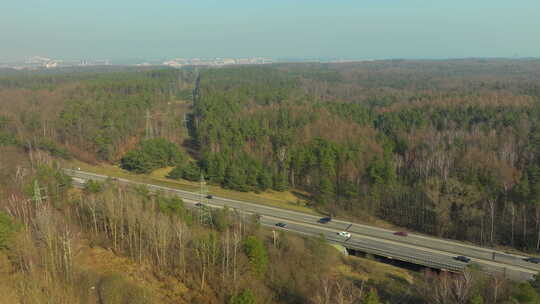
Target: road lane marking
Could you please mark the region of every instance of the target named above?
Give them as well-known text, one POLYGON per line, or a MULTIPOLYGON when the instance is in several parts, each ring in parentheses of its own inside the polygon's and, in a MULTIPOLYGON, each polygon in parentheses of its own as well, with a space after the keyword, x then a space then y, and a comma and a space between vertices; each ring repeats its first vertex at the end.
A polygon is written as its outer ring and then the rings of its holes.
MULTIPOLYGON (((250 213, 257 213, 261 214, 260 210, 275 210, 286 215, 302 217, 299 219, 293 219, 281 216, 265 215, 263 217, 279 218, 294 222, 299 225, 313 227, 319 230, 325 230, 335 232, 339 230, 338 228, 329 228, 318 225, 311 224, 306 222, 306 218, 315 220, 319 219, 315 216, 294 211, 287 210, 235 200, 219 197, 214 197, 216 202, 222 201, 221 204, 225 205, 227 201, 235 204, 249 206, 256 211, 247 211, 250 213)), ((405 242, 400 242, 388 239, 366 235, 359 232, 353 232, 356 236, 377 242, 391 244, 410 248, 422 252, 430 252, 439 254, 445 256, 453 257, 454 255, 446 251, 435 250, 420 244, 415 245, 405 242)), ((144 185, 151 188, 164 190, 168 192, 173 192, 179 195, 180 193, 191 196, 197 196, 197 193, 166 187, 144 183, 127 180, 119 177, 117 180, 127 184, 131 184, 144 185)), ((493 262, 487 259, 475 258, 471 259, 477 263, 486 264, 503 268, 507 268, 529 273, 537 273, 537 271, 533 271, 527 268, 510 264, 498 262, 493 262)), ((448 244, 483 251, 493 252, 486 249, 444 240, 437 239, 413 234, 412 237, 422 238, 431 241, 447 243, 448 244)), ((391 230, 354 223, 355 227, 391 233, 391 230)), ((102 180, 108 179, 108 176, 85 172, 77 171, 72 171, 73 174, 94 176, 102 180)), ((349 225, 346 229, 353 227, 353 223, 350 223, 339 220, 334 220, 334 223, 340 223, 349 225)), ((208 204, 219 208, 223 208, 223 206, 208 204)), ((512 257, 516 255, 514 255, 503 254, 512 257)), ((186 201, 191 199, 184 198, 186 201)))

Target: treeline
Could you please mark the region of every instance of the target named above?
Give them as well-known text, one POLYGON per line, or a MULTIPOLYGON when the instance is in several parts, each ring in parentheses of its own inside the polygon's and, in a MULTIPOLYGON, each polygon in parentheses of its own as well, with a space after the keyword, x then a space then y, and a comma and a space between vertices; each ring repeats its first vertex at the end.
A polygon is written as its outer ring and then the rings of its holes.
POLYGON ((0 89, 20 88, 35 89, 55 89, 61 84, 99 79, 121 79, 126 77, 126 74, 132 74, 131 77, 136 74, 144 75, 144 73, 158 69, 164 69, 153 66, 151 67, 139 67, 117 66, 112 65, 110 66, 80 67, 66 67, 51 69, 31 70, 27 71, 23 70, 5 69, 0 69, 0 89))

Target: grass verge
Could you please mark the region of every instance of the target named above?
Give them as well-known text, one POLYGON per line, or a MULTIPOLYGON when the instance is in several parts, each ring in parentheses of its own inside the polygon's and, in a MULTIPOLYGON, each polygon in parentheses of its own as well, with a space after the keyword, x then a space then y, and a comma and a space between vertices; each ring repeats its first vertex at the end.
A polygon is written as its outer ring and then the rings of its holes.
MULTIPOLYGON (((172 168, 165 168, 156 170, 147 175, 131 173, 117 166, 107 164, 93 165, 76 160, 64 161, 64 168, 79 168, 83 171, 120 178, 128 179, 133 181, 151 184, 183 190, 195 192, 199 191, 199 183, 185 180, 172 180, 165 177, 172 168)), ((208 185, 209 194, 221 197, 264 205, 306 213, 310 214, 319 215, 316 211, 306 206, 306 201, 293 194, 291 191, 280 192, 271 190, 260 193, 246 192, 242 192, 226 189, 213 185, 208 185)))

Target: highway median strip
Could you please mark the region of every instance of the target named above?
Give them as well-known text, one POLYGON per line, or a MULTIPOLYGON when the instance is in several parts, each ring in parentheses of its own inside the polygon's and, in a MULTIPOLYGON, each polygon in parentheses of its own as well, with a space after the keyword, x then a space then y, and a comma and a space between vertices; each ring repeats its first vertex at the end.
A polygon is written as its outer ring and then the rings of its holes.
MULTIPOLYGON (((377 236, 350 230, 352 228, 360 228, 376 230, 385 233, 391 233, 391 231, 380 228, 346 222, 339 220, 334 220, 332 224, 336 223, 344 226, 343 228, 337 227, 326 227, 316 224, 318 217, 304 213, 256 204, 219 197, 215 197, 211 200, 216 203, 206 203, 214 207, 222 208, 229 202, 232 208, 239 209, 243 212, 260 214, 266 218, 272 218, 278 220, 283 220, 300 225, 307 226, 321 230, 336 233, 340 231, 348 231, 354 233, 353 237, 368 239, 372 241, 410 248, 424 252, 429 252, 453 258, 455 254, 463 254, 460 252, 443 251, 421 244, 411 244, 411 239, 405 239, 400 242, 395 240, 391 237, 377 236), (233 205, 242 205, 238 208, 233 205), (291 217, 297 217, 292 220, 291 217), (280 216, 280 213, 285 215, 280 216)), ((535 274, 538 270, 532 268, 500 262, 495 262, 488 259, 473 257, 473 261, 479 264, 483 264, 525 272, 531 274, 535 274)), ((192 192, 127 180, 119 177, 116 181, 127 184, 142 185, 159 190, 178 195, 184 194, 184 196, 197 197, 199 194, 192 192)), ((92 178, 102 180, 108 179, 107 176, 91 173, 72 170, 67 169, 68 175, 74 175, 78 177, 86 175, 86 178, 92 178)), ((189 201, 190 198, 183 198, 189 201)), ((192 198, 192 202, 197 202, 192 198)), ((472 247, 474 250, 479 248, 472 247)))

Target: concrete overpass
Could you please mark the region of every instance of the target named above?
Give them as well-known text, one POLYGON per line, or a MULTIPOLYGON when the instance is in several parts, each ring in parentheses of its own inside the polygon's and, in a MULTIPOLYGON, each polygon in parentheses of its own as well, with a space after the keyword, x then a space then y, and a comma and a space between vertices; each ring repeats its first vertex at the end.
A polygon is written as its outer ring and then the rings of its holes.
MULTIPOLYGON (((328 241, 343 245, 347 248, 371 254, 442 270, 454 272, 462 272, 467 265, 454 259, 458 255, 463 255, 471 258, 471 263, 477 264, 483 271, 493 274, 500 274, 515 280, 527 280, 540 271, 540 265, 530 263, 523 260, 524 256, 515 255, 496 250, 443 239, 415 234, 410 234, 406 237, 396 236, 391 230, 335 219, 325 224, 318 223, 318 216, 241 201, 216 196, 207 200, 210 207, 222 207, 227 206, 249 214, 261 214, 261 224, 272 227, 306 235, 315 236, 324 235, 328 241), (347 231, 351 233, 351 238, 345 239, 337 234, 341 231, 347 231), (288 225, 284 228, 275 227, 276 222, 282 222, 288 225)), ((200 200, 200 194, 157 185, 141 183, 120 178, 114 178, 117 183, 129 185, 143 185, 152 191, 160 191, 167 194, 177 195, 183 199, 188 206, 193 205, 200 200)), ((74 178, 75 184, 82 185, 87 180, 106 181, 109 177, 93 173, 76 170, 64 169, 65 173, 74 178)))

